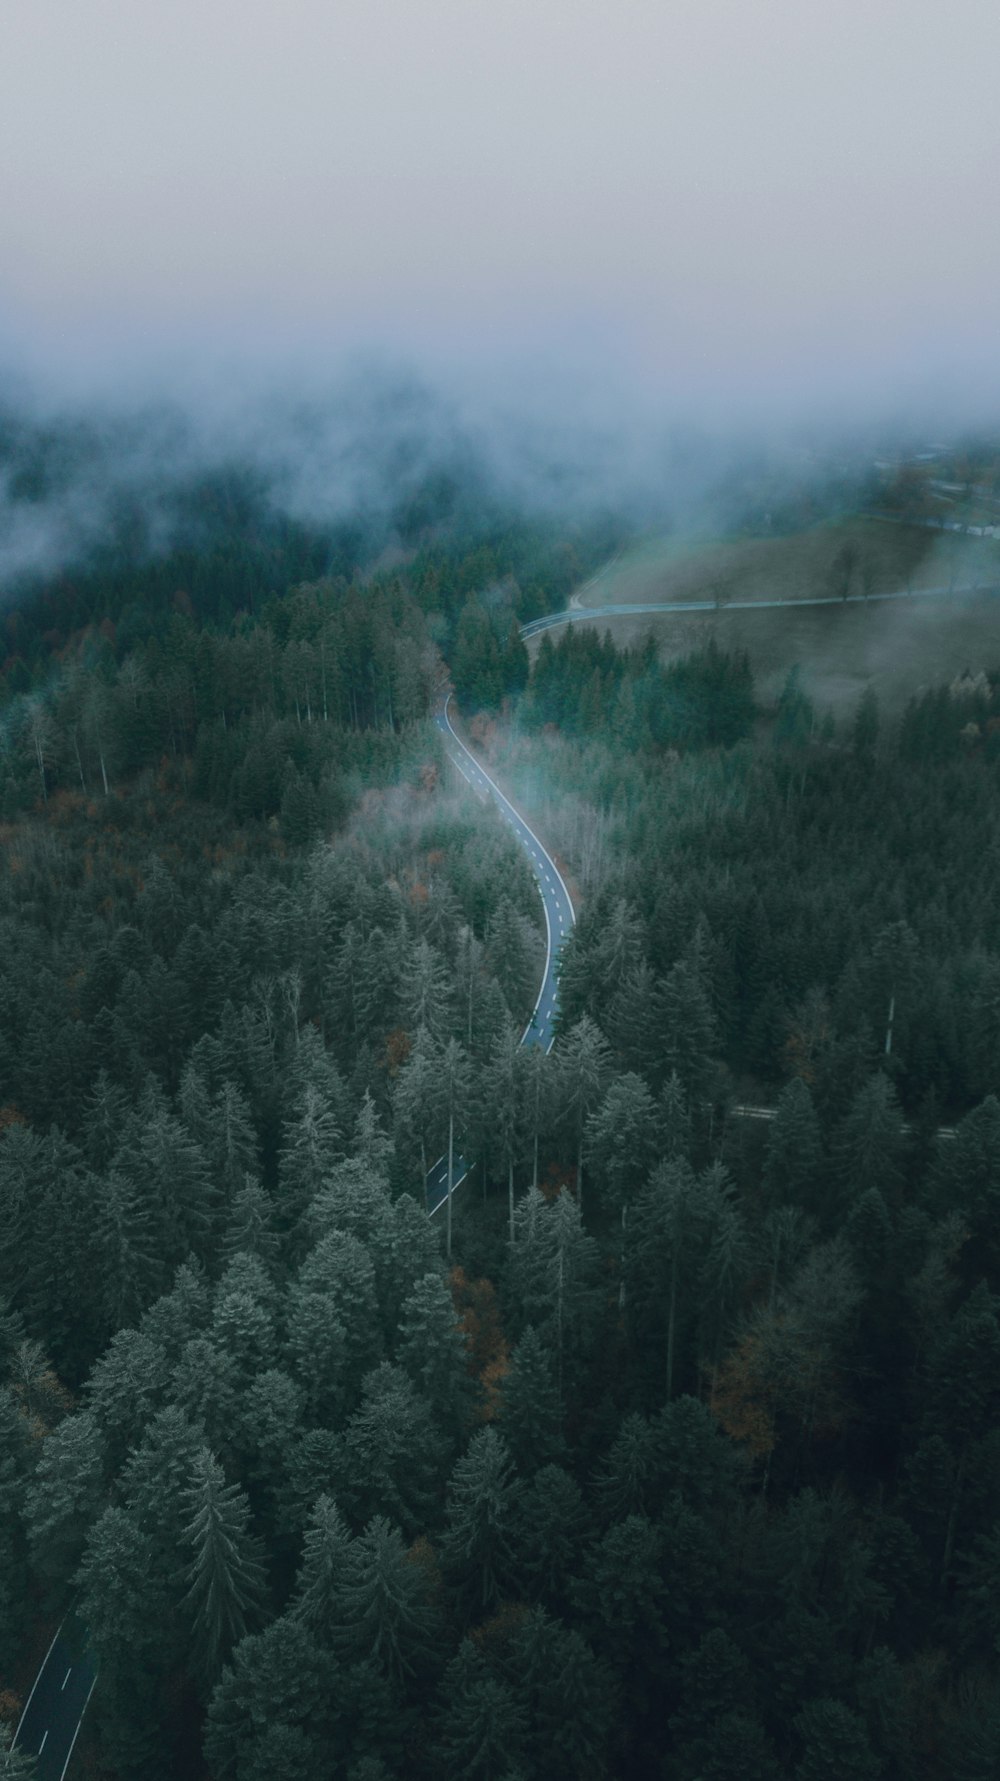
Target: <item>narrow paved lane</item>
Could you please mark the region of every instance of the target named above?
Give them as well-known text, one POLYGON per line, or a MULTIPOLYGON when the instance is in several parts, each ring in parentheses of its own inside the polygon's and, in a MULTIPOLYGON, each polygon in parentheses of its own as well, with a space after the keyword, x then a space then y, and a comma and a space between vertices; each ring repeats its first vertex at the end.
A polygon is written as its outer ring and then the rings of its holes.
POLYGON ((757 600, 727 600, 721 603, 711 600, 609 604, 587 607, 573 604, 561 612, 544 616, 521 627, 521 636, 525 639, 563 625, 629 615, 673 614, 806 608, 810 607, 868 605, 899 600, 910 600, 978 593, 1000 594, 1000 589, 994 582, 961 586, 941 586, 895 591, 871 595, 815 596, 791 599, 757 600))
MULTIPOLYGON (((525 853, 542 900, 546 926, 546 955, 544 972, 534 1010, 520 1042, 526 1046, 541 1046, 547 1053, 553 1047, 558 1006, 558 983, 557 970, 560 952, 575 922, 572 900, 555 862, 536 835, 457 734, 450 720, 450 694, 435 717, 451 762, 473 790, 482 798, 491 800, 525 853)), ((447 1198, 447 1157, 442 1157, 427 1174, 426 1199, 428 1213, 434 1214, 447 1198)), ((452 1190, 464 1180, 469 1168, 464 1158, 455 1158, 452 1190)))
POLYGON ((58 1630, 31 1691, 15 1735, 14 1744, 18 1750, 35 1757, 38 1781, 63 1781, 96 1677, 96 1665, 93 1654, 88 1648, 85 1629, 72 1612, 65 1619, 58 1630))

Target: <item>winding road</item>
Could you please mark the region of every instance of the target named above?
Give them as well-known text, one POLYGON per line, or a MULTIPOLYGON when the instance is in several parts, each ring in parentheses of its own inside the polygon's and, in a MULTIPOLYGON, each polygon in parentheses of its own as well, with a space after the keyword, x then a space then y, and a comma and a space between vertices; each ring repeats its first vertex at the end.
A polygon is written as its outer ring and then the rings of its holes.
MULTIPOLYGON (((470 787, 485 802, 491 800, 526 854, 541 898, 546 921, 546 952, 545 967, 535 1006, 520 1042, 526 1046, 540 1046, 548 1053, 554 1044, 558 996, 558 963, 561 949, 576 920, 570 895, 558 868, 541 841, 460 738, 451 721, 449 693, 434 718, 449 758, 470 787)), ((426 1175, 426 1204, 429 1215, 435 1214, 448 1198, 448 1158, 442 1157, 426 1175)), ((452 1192, 466 1177, 469 1168, 464 1158, 454 1158, 452 1192)))

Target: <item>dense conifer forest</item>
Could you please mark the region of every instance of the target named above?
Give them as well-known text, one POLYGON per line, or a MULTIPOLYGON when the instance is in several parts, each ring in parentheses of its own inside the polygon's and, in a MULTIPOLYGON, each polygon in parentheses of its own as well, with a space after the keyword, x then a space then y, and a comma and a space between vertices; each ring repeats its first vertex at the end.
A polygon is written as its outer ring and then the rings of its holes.
MULTIPOLYGON (((621 526, 519 514, 433 478, 388 516, 325 529, 285 520, 236 472, 185 491, 185 524, 158 550, 126 514, 104 553, 18 585, 0 613, 0 1718, 12 1731, 46 1633, 73 1603, 100 1666, 82 1757, 103 1781, 365 1781, 462 1775, 473 1781, 991 1781, 1000 1763, 1000 669, 917 692, 903 713, 817 710, 794 674, 774 707, 762 705, 746 659, 706 645, 670 662, 579 628, 544 637, 530 661, 517 625, 560 604, 619 541, 621 526), (450 673, 469 736, 565 865, 580 907, 562 969, 560 1033, 552 1054, 520 1046, 545 955, 542 914, 523 854, 448 766, 432 717, 450 673), (454 1121, 470 1166, 449 1257, 423 1188, 454 1121)), ((8 424, 0 442, 24 500, 40 498, 60 454, 8 424)))

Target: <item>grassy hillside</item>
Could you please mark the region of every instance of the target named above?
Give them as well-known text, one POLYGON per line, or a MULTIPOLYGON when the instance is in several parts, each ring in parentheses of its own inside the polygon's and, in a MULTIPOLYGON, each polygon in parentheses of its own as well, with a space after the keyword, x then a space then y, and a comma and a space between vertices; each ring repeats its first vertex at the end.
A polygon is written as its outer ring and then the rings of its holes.
POLYGON ((714 541, 647 540, 621 557, 579 592, 581 606, 716 598, 721 604, 713 613, 630 615, 596 621, 622 645, 652 633, 665 657, 677 656, 714 637, 723 649, 748 651, 759 694, 766 701, 777 696, 790 669, 796 666, 819 704, 850 705, 869 684, 887 704, 898 705, 922 684, 995 663, 1000 647, 1000 608, 994 595, 944 591, 938 599, 919 592, 927 588, 958 589, 972 583, 1000 582, 1000 553, 992 542, 939 535, 925 528, 852 518, 785 538, 714 541), (842 592, 845 582, 851 594, 879 594, 911 589, 917 597, 896 602, 761 611, 731 610, 726 603, 738 600, 796 600, 842 592))

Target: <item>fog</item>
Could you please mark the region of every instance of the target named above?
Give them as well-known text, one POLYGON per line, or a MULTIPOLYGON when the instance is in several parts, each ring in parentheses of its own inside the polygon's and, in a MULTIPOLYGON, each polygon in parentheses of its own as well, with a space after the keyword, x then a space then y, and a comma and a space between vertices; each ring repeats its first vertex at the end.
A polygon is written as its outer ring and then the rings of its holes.
POLYGON ((429 474, 457 475, 470 494, 544 509, 616 508, 637 528, 724 521, 735 483, 825 478, 836 461, 858 469, 877 452, 1000 417, 1000 232, 994 227, 1000 13, 984 0, 887 0, 814 9, 794 0, 640 0, 475 7, 452 0, 345 0, 335 8, 315 0, 178 0, 169 8, 8 0, 0 74, 0 401, 10 438, 48 430, 63 442, 28 497, 0 462, 0 587, 63 564, 105 540, 130 502, 141 507, 147 547, 157 549, 177 535, 177 491, 224 465, 250 466, 280 510, 323 525, 351 513, 385 515, 429 474))
POLYGON ((799 0, 574 0, 510 0, 491 8, 450 0, 340 0, 196 0, 151 9, 114 1, 8 0, 0 65, 0 329, 12 347, 63 363, 131 363, 238 349, 261 358, 360 351, 451 363, 558 354, 623 368, 662 402, 709 422, 764 413, 959 403, 981 410, 996 401, 1000 232, 995 228, 1000 14, 989 0, 887 0, 804 7, 799 0))

